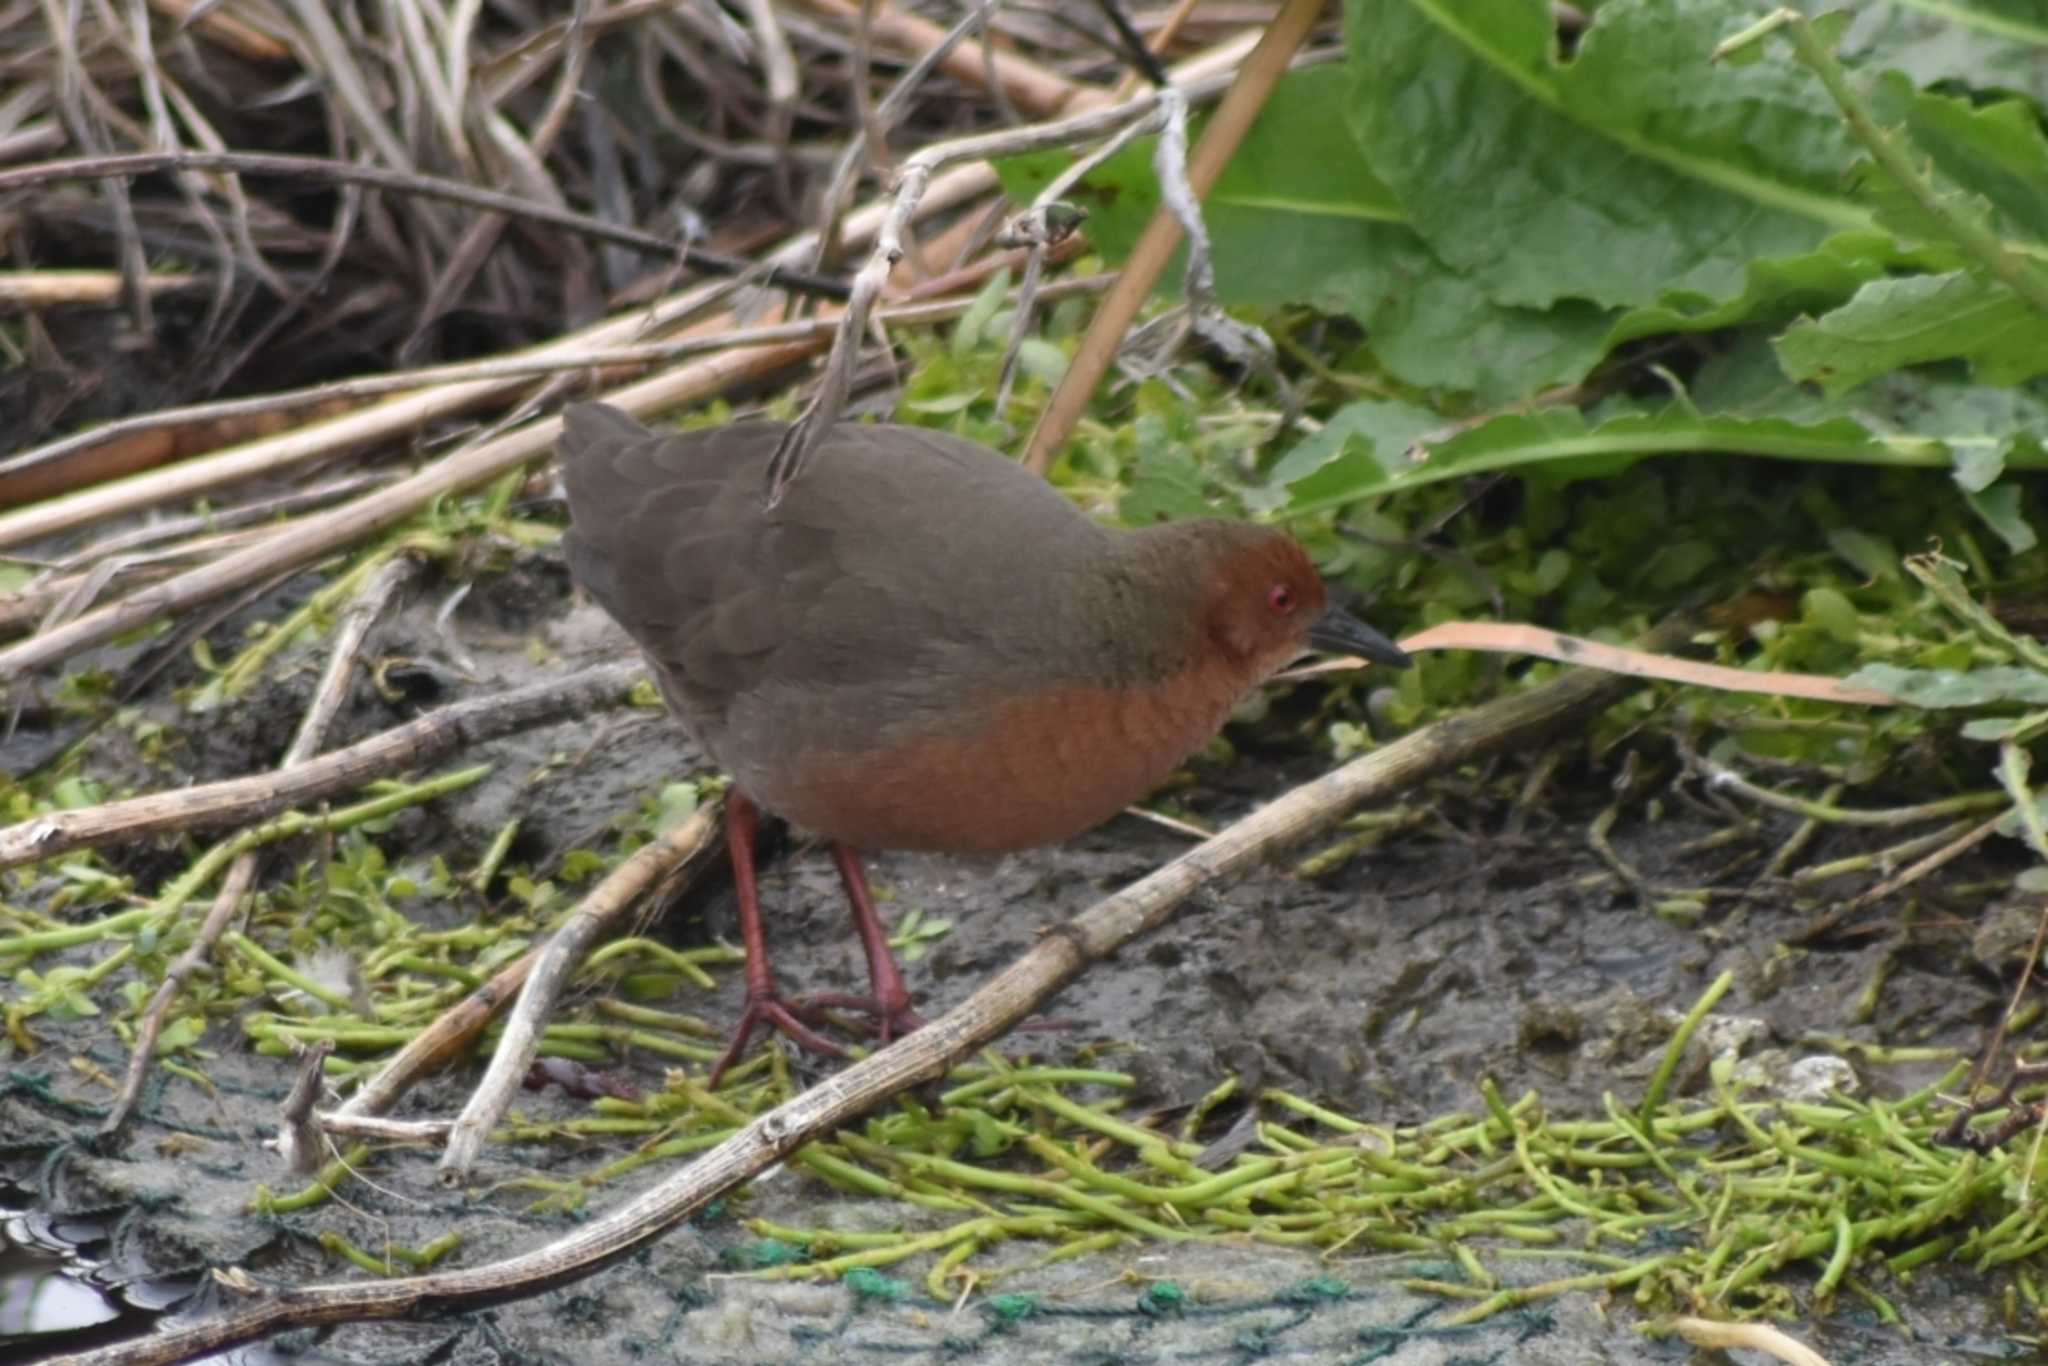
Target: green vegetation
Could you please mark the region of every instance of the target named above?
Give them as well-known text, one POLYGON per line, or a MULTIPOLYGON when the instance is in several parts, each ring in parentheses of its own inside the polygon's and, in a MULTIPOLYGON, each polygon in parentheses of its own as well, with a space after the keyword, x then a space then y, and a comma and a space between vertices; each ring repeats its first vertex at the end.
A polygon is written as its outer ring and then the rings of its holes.
MULTIPOLYGON (((1563 36, 1539 0, 1347 0, 1345 60, 1289 75, 1207 202, 1220 302, 1271 339, 1287 391, 1187 358, 1104 388, 1052 475, 1080 504, 1128 522, 1220 512, 1285 522, 1389 632, 1484 616, 1624 641, 1677 611, 1697 614, 1696 649, 1732 666, 1845 676, 1902 700, 1886 710, 1646 688, 1599 720, 1585 752, 1597 761, 1653 745, 1708 764, 1769 766, 1772 798, 1815 826, 1910 802, 1893 846, 1790 876, 1890 875, 1989 822, 2040 861, 1987 891, 2048 892, 2048 820, 2032 768, 2048 726, 2043 470, 2048 468, 2048 29, 2030 4, 1867 6, 1846 23, 1758 13, 1743 0, 1610 0, 1563 36)), ((1904 1097, 1793 1102, 1748 1091, 1727 1057, 1708 1062, 1703 1092, 1675 1100, 1666 1089, 1720 983, 1681 1026, 1649 1091, 1576 1117, 1484 1087, 1474 1113, 1374 1126, 1277 1089, 1247 1098, 1226 1078, 1171 1132, 1125 1110, 1132 1077, 1108 1069, 1016 1066, 993 1055, 955 1074, 936 1107, 911 1099, 793 1160, 830 1186, 936 1211, 940 1227, 873 1234, 755 1222, 754 1276, 844 1275, 868 1298, 902 1293, 879 1269, 921 1257, 925 1288, 946 1299, 996 1244, 1028 1238, 1054 1259, 1139 1240, 1228 1239, 1418 1259, 1412 1280, 1485 1314, 1567 1288, 1624 1292, 1649 1309, 1788 1316, 1850 1296, 1890 1323, 1898 1287, 1936 1261, 1995 1275, 2016 1333, 2048 1320, 2048 1208, 2038 1198, 2040 1084, 1987 1085, 2042 1055, 2025 998, 1982 1067, 1945 1045, 1913 1054, 1954 1068, 1904 1097), (1257 1107, 1249 1146, 1205 1166, 1202 1122, 1226 1102, 1257 1107), (1959 1127, 1956 1094, 1987 1105, 1959 1127)), ((235 855, 282 841, 287 852, 156 1042, 166 1067, 199 1081, 223 1020, 264 1056, 327 1039, 330 1077, 360 1078, 561 921, 581 887, 697 804, 701 787, 678 782, 573 849, 527 851, 510 820, 482 847, 437 848, 406 817, 484 777, 468 766, 143 860, 83 850, 0 874, 1 1063, 97 1016, 124 1042, 235 855), (353 982, 313 971, 323 951, 354 961, 353 982)), ((29 776, 0 781, 0 820, 14 824, 169 784, 212 714, 248 703, 393 555, 423 557, 459 580, 544 556, 554 526, 522 506, 518 472, 365 543, 289 616, 250 628, 223 664, 192 646, 207 682, 168 708, 115 699, 107 673, 79 665, 45 699, 81 736, 29 776)), ((712 1096, 692 1080, 717 1053, 715 1028, 668 1007, 739 960, 723 946, 684 951, 632 933, 584 964, 584 1003, 547 1029, 544 1056, 674 1067, 649 1097, 600 1096, 576 1119, 506 1125, 501 1140, 630 1143, 602 1166, 517 1184, 572 1210, 630 1169, 703 1151, 792 1089, 782 1053, 763 1049, 712 1096)), ((997 375, 1013 318, 1004 275, 949 329, 902 327, 899 417, 1013 448, 1057 381, 1092 308, 1078 296, 1046 308, 1024 348, 1012 407, 996 412, 997 375)), ((1558 670, 1434 654, 1371 699, 1375 721, 1405 730, 1558 670)), ((1114 270, 1160 201, 1143 140, 1082 183, 1093 270, 1114 270)), ((1005 162, 1004 185, 1025 202, 1069 161, 1050 153, 1005 162)), ((906 961, 944 939, 951 922, 913 910, 897 927, 906 961)), ((351 1175, 339 1162, 298 1195, 255 1197, 266 1213, 314 1206, 351 1175)), ((1708 899, 1637 880, 1647 907, 1691 925, 1708 899)), ((1312 726, 1332 751, 1370 741, 1331 707, 1312 726)), ((1384 836, 1384 823, 1311 859, 1317 876, 1384 836)), ((335 1235, 330 1252, 372 1270, 390 1265, 335 1235)))

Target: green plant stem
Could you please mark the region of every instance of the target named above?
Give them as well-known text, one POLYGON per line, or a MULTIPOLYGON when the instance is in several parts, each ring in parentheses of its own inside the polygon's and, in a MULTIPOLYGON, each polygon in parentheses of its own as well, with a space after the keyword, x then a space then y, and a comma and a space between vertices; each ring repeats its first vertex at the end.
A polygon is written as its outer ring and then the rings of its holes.
POLYGON ((1734 973, 1728 970, 1709 986, 1682 1021, 1669 1044, 1637 1111, 1637 1122, 1642 1131, 1654 1140, 1656 1136, 1656 1113, 1692 1035, 1712 1008, 1734 983, 1734 973))
POLYGON ((1843 67, 1807 18, 1794 12, 1782 25, 1799 59, 1814 73, 1842 113, 1854 137, 1864 145, 1880 168, 1964 251, 2035 309, 2048 315, 2048 280, 2034 266, 2008 251, 1995 233, 1972 215, 1956 211, 1928 179, 1920 173, 1901 141, 1878 126, 1869 106, 1851 84, 1843 67))

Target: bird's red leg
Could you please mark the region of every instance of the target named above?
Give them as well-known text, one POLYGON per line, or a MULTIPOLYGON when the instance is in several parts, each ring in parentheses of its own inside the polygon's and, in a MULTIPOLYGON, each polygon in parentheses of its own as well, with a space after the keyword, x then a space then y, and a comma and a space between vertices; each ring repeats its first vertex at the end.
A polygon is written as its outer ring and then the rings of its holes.
POLYGON ((715 1090, 726 1071, 741 1057, 756 1028, 764 1024, 779 1030, 807 1050, 840 1058, 845 1053, 803 1024, 777 992, 768 959, 757 894, 755 871, 755 842, 760 809, 735 786, 726 793, 724 814, 738 905, 738 920, 745 953, 746 1005, 726 1050, 711 1071, 708 1087, 715 1090))
POLYGON ((866 959, 871 983, 871 996, 824 994, 807 997, 799 1007, 808 1013, 822 1007, 862 1010, 874 1016, 879 1042, 886 1044, 893 1037, 913 1031, 925 1023, 913 1008, 910 996, 888 942, 887 934, 874 905, 857 852, 845 844, 834 842, 832 850, 866 959))

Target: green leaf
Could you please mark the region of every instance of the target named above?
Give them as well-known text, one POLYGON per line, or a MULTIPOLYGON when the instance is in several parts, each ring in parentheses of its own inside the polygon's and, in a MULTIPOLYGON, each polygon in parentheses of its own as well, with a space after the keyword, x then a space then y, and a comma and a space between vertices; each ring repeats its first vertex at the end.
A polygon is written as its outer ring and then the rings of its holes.
POLYGON ((1049 389, 1056 386, 1065 373, 1068 362, 1067 354, 1053 343, 1037 337, 1025 337, 1019 345, 1018 365, 1021 372, 1049 389))
MULTIPOLYGON (((1836 50, 1845 62, 1873 69, 1896 68, 1918 87, 1946 81, 2021 91, 2048 102, 2048 63, 2042 62, 2042 47, 2048 47, 2048 12, 2035 0, 1868 0, 1853 7, 1851 23, 1836 50)), ((1840 8, 1841 0, 1803 0, 1801 7, 1815 13, 1840 8)))
POLYGON ((698 784, 682 782, 665 785, 657 796, 654 806, 653 828, 658 831, 668 830, 693 813, 701 800, 698 784))
POLYGON ((1823 586, 1810 589, 1802 596, 1802 616, 1842 643, 1856 645, 1860 634, 1860 620, 1855 608, 1846 595, 1837 588, 1823 586))
POLYGON ((1812 251, 1794 256, 1757 258, 1746 264, 1740 291, 1720 298, 1685 290, 1664 291, 1651 304, 1626 312, 1615 324, 1605 343, 1608 348, 1635 338, 1669 332, 1718 330, 1742 323, 1787 321, 1801 313, 1818 314, 1849 300, 1858 288, 1896 268, 1912 264, 1914 257, 1901 251, 1889 234, 1859 231, 1834 234, 1812 251))
POLYGON ((1931 709, 1979 707, 1995 703, 2020 703, 2032 706, 2048 705, 2048 676, 2027 668, 2004 666, 1965 671, 1909 669, 1876 662, 1858 670, 1844 681, 1851 686, 1871 688, 1914 706, 1931 709))
POLYGON ((966 410, 982 399, 983 395, 977 390, 967 389, 926 399, 904 400, 899 406, 905 412, 927 415, 940 416, 958 413, 966 410))
POLYGON ((174 1016, 166 1023, 157 1038, 154 1049, 154 1056, 163 1057, 182 1051, 198 1043, 205 1033, 205 1017, 198 1015, 174 1016))
POLYGON ((1839 119, 1809 76, 1780 53, 1738 69, 1708 65, 1714 44, 1755 18, 1744 0, 1616 0, 1600 7, 1569 65, 1558 61, 1548 7, 1540 0, 1348 0, 1345 22, 1354 90, 1349 115, 1369 165, 1393 191, 1416 229, 1444 263, 1477 279, 1496 303, 1543 307, 1568 297, 1621 308, 1647 305, 1674 288, 1718 299, 1740 293, 1751 259, 1808 253, 1833 231, 1867 227, 1870 215, 1841 194, 1838 178, 1851 153, 1839 119))
POLYGON ((2048 433, 2048 397, 2037 391, 2042 387, 1997 387, 1969 384, 1925 371, 1897 372, 1882 375, 1856 392, 1856 415, 1874 429, 1937 438, 1947 446, 1954 462, 1953 477, 1967 493, 1981 492, 2002 477, 2007 468, 2042 468, 2042 434, 2048 433))
POLYGON ((51 797, 54 805, 60 809, 67 810, 82 808, 98 804, 104 800, 104 788, 100 782, 92 778, 76 774, 70 774, 60 779, 51 789, 51 797))
POLYGON ((956 361, 971 354, 979 344, 991 318, 1004 306, 1011 281, 1008 269, 1004 268, 992 275, 956 323, 950 343, 950 353, 956 361))
MULTIPOLYGON (((1623 412, 1599 422, 1572 408, 1501 416, 1447 439, 1397 450, 1404 428, 1397 419, 1370 412, 1346 428, 1346 453, 1293 484, 1287 513, 1299 515, 1377 495, 1491 471, 1516 470, 1559 481, 1608 475, 1650 456, 1709 452, 1799 460, 1945 469, 1953 459, 1946 444, 1933 439, 1885 437, 1845 415, 1811 421, 1700 414, 1677 403, 1657 413, 1623 412)), ((2039 469, 2048 461, 2016 449, 2028 464, 2039 469)))
POLYGON ((1362 454, 1390 473, 1398 470, 1412 448, 1446 425, 1443 417, 1431 409, 1396 401, 1367 400, 1349 404, 1332 415, 1320 430, 1297 444, 1268 473, 1272 485, 1296 485, 1341 457, 1362 454))
POLYGON ((2048 712, 2037 712, 2015 717, 1996 717, 1975 719, 1964 724, 1958 733, 1965 739, 1996 742, 2011 739, 2028 739, 2048 727, 2048 712))
POLYGON ((2010 385, 2048 371, 2048 320, 2000 283, 1966 271, 1873 280, 1846 304, 1816 319, 1801 319, 1778 340, 1777 351, 1787 374, 1795 379, 1820 383, 1829 394, 1838 394, 1897 367, 1946 359, 1966 359, 1981 383, 2010 385))
POLYGON ((1119 515, 1128 525, 1139 526, 1154 522, 1218 515, 1219 508, 1211 496, 1212 474, 1185 445, 1146 439, 1148 422, 1140 420, 1140 448, 1131 469, 1128 488, 1119 503, 1119 515))
POLYGON ((1898 554, 1895 547, 1884 539, 1852 527, 1839 527, 1827 533, 1827 544, 1840 556, 1866 581, 1894 580, 1899 577, 1898 554))
POLYGON ((1615 314, 1584 301, 1566 300, 1546 309, 1501 305, 1491 298, 1480 282, 1444 267, 1411 232, 1401 244, 1388 244, 1381 258, 1393 273, 1375 295, 1358 297, 1351 311, 1371 333, 1374 352, 1388 372, 1406 383, 1428 388, 1469 391, 1480 404, 1495 405, 1518 399, 1548 386, 1573 383, 1583 378, 1610 348, 1615 314))
POLYGON ((1968 494, 1980 493, 1992 485, 2004 471, 2006 453, 2010 448, 2010 441, 1972 445, 1957 451, 1954 476, 1956 483, 1968 494))
POLYGON ((2002 539, 2013 554, 2022 554, 2034 548, 2039 539, 2025 515, 2021 490, 2014 481, 2007 481, 1980 491, 1966 493, 1966 499, 1973 510, 2002 539))
POLYGON ((1293 73, 1276 87, 1230 161, 1221 171, 1206 201, 1207 206, 1269 210, 1305 217, 1335 217, 1375 223, 1405 223, 1404 209, 1389 188, 1369 169, 1341 115, 1350 81, 1342 67, 1326 66, 1293 73))
MULTIPOLYGON (((1403 211, 1368 166, 1340 114, 1349 97, 1350 76, 1340 67, 1323 67, 1291 74, 1280 82, 1204 204, 1220 301, 1227 306, 1259 309, 1299 303, 1356 320, 1371 333, 1374 354, 1390 373, 1409 385, 1469 391, 1482 403, 1505 403, 1541 388, 1579 380, 1605 353, 1611 313, 1578 301, 1547 310, 1498 304, 1479 284, 1444 266, 1402 218, 1403 211)), ((1113 263, 1123 260, 1159 203, 1147 139, 1110 159, 1068 197, 1089 209, 1089 240, 1113 263)), ((1011 198, 1027 202, 1070 162, 1066 152, 1050 152, 1003 160, 996 169, 1011 198)), ((1177 293, 1181 268, 1178 260, 1161 274, 1160 293, 1177 293)))
POLYGON ((2019 100, 2006 100, 1980 107, 1965 99, 1914 89, 1903 75, 1887 72, 1880 88, 1907 106, 1907 128, 1915 145, 1930 157, 1940 177, 1979 197, 1991 208, 1991 226, 2001 235, 2038 244, 2048 243, 2048 139, 2043 136, 2036 109, 2019 100))

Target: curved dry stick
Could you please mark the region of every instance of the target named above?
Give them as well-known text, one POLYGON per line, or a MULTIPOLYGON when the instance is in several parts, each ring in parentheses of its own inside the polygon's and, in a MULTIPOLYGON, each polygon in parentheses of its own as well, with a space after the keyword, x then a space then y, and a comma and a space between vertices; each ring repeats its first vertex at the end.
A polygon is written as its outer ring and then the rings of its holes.
POLYGON ((592 891, 540 951, 482 1078, 451 1129, 440 1168, 443 1184, 460 1184, 474 1163, 490 1133, 511 1102, 538 1052, 548 1015, 588 949, 613 929, 620 916, 640 895, 701 849, 714 836, 720 803, 703 803, 687 818, 639 850, 592 891))
POLYGON ((1527 624, 1483 622, 1446 622, 1412 635, 1400 643, 1408 651, 1467 650, 1530 655, 1639 678, 1660 680, 1724 691, 1805 698, 1849 705, 1898 706, 1900 700, 1888 694, 1851 685, 1834 677, 1784 671, 1755 671, 1712 664, 1612 645, 1527 624))
MULTIPOLYGON (((848 396, 857 352, 869 333, 871 311, 904 254, 908 231, 931 180, 943 168, 962 161, 971 163, 1093 140, 1151 116, 1162 100, 1158 93, 1148 91, 1124 103, 1094 108, 1057 121, 969 135, 929 145, 904 160, 897 170, 888 212, 876 234, 871 254, 854 276, 835 340, 809 406, 784 436, 772 456, 767 471, 767 506, 775 507, 790 484, 800 476, 824 435, 838 422, 848 396)), ((1186 83, 1189 98, 1215 93, 1226 78, 1214 74, 1186 83)), ((1111 288, 1103 306, 1124 287, 1121 280, 1111 288)))
POLYGON ((456 750, 548 720, 617 703, 645 673, 644 663, 635 659, 595 667, 528 686, 454 703, 347 747, 286 769, 203 784, 39 817, 0 829, 0 868, 32 862, 76 849, 179 831, 211 828, 263 819, 310 800, 353 789, 396 770, 427 763, 456 750))
MULTIPOLYGON (((560 418, 548 417, 463 451, 342 508, 302 519, 286 532, 0 650, 0 685, 134 628, 267 579, 405 521, 435 497, 482 484, 549 450, 560 429, 560 418)), ((707 396, 744 380, 774 373, 817 350, 816 342, 792 342, 733 351, 606 395, 606 401, 634 414, 707 396)), ((389 434, 410 425, 389 410, 402 408, 407 414, 447 410, 452 396, 436 392, 405 397, 329 424, 389 434)), ((490 381, 454 388, 492 392, 490 381)))
POLYGON ((631 228, 516 196, 418 173, 314 157, 264 153, 184 151, 121 154, 52 161, 0 172, 0 194, 60 181, 103 180, 174 171, 215 170, 254 176, 353 184, 449 202, 544 224, 672 260, 701 274, 733 277, 760 272, 762 284, 832 299, 844 299, 847 284, 797 268, 707 251, 631 228))
MULTIPOLYGON (((1629 681, 1576 669, 1549 684, 1428 726, 1289 792, 1148 876, 1046 934, 1037 946, 947 1014, 765 1114, 661 1184, 553 1244, 482 1266, 420 1276, 280 1288, 264 1287, 238 1268, 215 1272, 217 1280, 250 1298, 226 1312, 113 1346, 54 1359, 51 1366, 161 1366, 296 1327, 474 1308, 526 1296, 584 1277, 652 1242, 733 1186, 765 1170, 819 1135, 844 1125, 909 1086, 943 1075, 954 1062, 1006 1031, 1092 962, 1165 921, 1180 901, 1208 882, 1247 867, 1364 801, 1401 790, 1432 772, 1521 744, 1620 697, 1629 681)), ((1651 634, 1661 647, 1683 638, 1682 629, 1662 628, 1651 634)))
MULTIPOLYGON (((132 1115, 148 1075, 163 1022, 186 981, 208 958, 255 878, 257 851, 247 850, 235 859, 196 937, 165 976, 143 1014, 120 1091, 97 1133, 103 1139, 119 1133, 132 1115)), ((393 595, 418 568, 416 560, 400 555, 378 568, 342 617, 326 668, 297 731, 278 766, 287 770, 310 759, 318 750, 347 693, 364 638, 393 595)))

